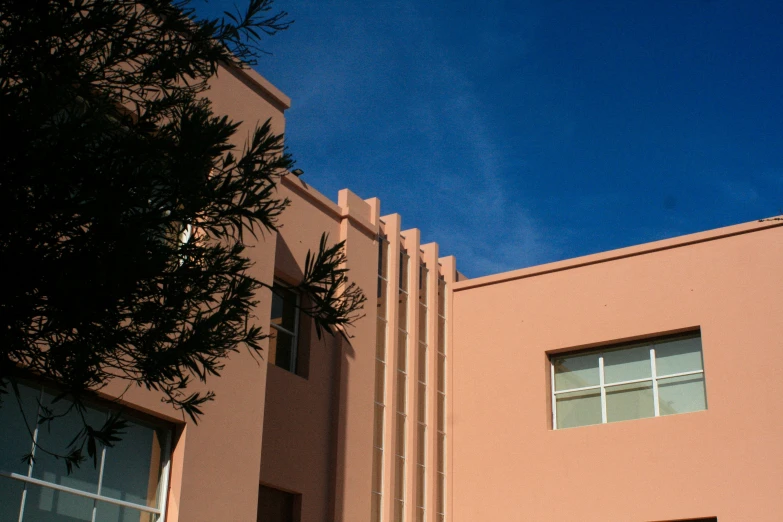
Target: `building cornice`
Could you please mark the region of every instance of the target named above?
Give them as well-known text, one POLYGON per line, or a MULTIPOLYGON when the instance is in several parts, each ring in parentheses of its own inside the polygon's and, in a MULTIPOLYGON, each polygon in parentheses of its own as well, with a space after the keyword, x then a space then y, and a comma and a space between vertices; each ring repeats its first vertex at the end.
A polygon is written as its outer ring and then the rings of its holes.
POLYGON ((457 282, 453 286, 453 291, 457 292, 463 290, 485 286, 567 270, 663 251, 755 232, 759 232, 770 229, 783 226, 783 215, 751 222, 745 223, 677 237, 608 251, 511 271, 457 282))

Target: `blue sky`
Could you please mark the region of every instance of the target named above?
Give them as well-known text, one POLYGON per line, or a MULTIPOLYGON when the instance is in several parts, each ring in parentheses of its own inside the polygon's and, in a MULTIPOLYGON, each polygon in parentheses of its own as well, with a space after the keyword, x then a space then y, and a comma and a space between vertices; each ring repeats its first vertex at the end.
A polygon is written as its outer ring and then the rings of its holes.
POLYGON ((402 214, 404 228, 420 228, 423 242, 438 241, 442 255, 457 255, 459 271, 474 277, 783 214, 783 3, 779 0, 531 0, 471 2, 456 0, 276 0, 296 21, 290 29, 268 40, 257 70, 293 99, 287 115, 287 142, 310 184, 332 199, 346 186, 364 198, 379 197, 383 213, 402 214))

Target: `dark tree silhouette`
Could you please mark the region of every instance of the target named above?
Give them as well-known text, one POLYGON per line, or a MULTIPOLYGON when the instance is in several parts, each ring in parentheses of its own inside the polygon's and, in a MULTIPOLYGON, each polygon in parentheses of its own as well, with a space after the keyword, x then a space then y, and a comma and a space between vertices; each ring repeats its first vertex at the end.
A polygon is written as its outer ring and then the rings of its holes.
MULTIPOLYGON (((72 408, 83 410, 83 400, 115 380, 161 392, 165 400, 195 421, 214 394, 189 390, 191 381, 219 375, 226 357, 242 348, 262 356, 260 342, 266 336, 251 318, 258 290, 266 284, 250 276, 243 241, 274 228, 288 202, 275 197, 275 183, 294 166, 280 136, 272 134, 269 122, 258 128, 243 150, 235 150, 230 141, 239 124, 214 113, 204 93, 219 64, 245 68, 259 54, 261 39, 289 27, 288 13, 272 11, 272 0, 251 0, 245 12, 231 12, 218 19, 199 19, 187 1, 147 0, 0 0, 0 221, 0 260, 5 276, 0 299, 0 393, 6 393, 2 407, 12 407, 8 390, 17 390, 18 380, 32 377, 58 383, 72 408)), ((341 331, 358 317, 364 300, 361 290, 347 280, 342 243, 330 247, 326 238, 308 258, 301 288, 308 296, 305 312, 313 317, 319 333, 341 331)), ((102 426, 85 426, 62 456, 69 467, 96 453, 96 443, 111 445, 123 431, 122 417, 114 416, 102 426)))

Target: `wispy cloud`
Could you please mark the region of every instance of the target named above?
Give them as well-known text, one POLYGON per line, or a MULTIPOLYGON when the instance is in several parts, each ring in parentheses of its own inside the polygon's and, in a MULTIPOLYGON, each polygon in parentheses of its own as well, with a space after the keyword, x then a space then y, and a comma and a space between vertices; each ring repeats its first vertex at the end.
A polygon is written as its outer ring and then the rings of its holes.
MULTIPOLYGON (((288 117, 288 141, 312 185, 330 196, 345 185, 364 197, 379 196, 385 212, 399 212, 403 217, 403 226, 421 228, 424 242, 438 241, 443 255, 457 255, 459 269, 472 277, 536 264, 553 256, 553 246, 544 239, 545 232, 525 209, 525 194, 516 194, 504 172, 519 172, 523 167, 508 169, 510 162, 481 94, 481 87, 470 81, 463 58, 441 40, 417 2, 373 3, 360 8, 308 7, 310 19, 300 19, 292 30, 310 33, 307 39, 296 39, 280 59, 293 59, 299 62, 283 71, 300 70, 301 78, 282 77, 282 88, 293 98, 288 117)), ((486 42, 486 56, 492 55, 492 46, 509 45, 508 41, 500 38, 486 42)))

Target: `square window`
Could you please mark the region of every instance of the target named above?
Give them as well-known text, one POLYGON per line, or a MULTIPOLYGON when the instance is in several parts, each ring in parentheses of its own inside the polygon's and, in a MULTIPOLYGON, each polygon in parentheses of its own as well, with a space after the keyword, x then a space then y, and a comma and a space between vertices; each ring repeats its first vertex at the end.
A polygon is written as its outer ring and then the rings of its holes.
POLYGON ((551 357, 553 428, 558 429, 705 410, 707 406, 704 371, 700 333, 670 336, 650 340, 551 357))

